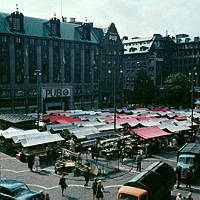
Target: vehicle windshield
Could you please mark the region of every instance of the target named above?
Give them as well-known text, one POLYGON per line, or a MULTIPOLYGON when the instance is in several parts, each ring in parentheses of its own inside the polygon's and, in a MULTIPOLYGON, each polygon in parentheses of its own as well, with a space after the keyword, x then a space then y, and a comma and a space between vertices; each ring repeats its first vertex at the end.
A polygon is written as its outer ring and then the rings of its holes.
POLYGON ((122 200, 138 200, 138 198, 132 195, 121 193, 120 192, 119 199, 122 200))
POLYGON ((29 188, 25 185, 22 186, 18 188, 13 191, 13 196, 17 197, 22 195, 28 192, 29 192, 29 188))
POLYGON ((193 164, 194 162, 194 158, 188 157, 179 157, 179 158, 178 162, 186 164, 193 164))

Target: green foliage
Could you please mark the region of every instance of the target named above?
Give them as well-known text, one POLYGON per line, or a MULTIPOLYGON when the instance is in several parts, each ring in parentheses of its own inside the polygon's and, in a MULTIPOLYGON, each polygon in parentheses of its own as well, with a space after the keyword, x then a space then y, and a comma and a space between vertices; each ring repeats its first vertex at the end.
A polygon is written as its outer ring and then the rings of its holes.
POLYGON ((152 80, 150 80, 150 79, 145 72, 141 72, 138 76, 138 77, 134 82, 134 89, 125 92, 125 98, 128 103, 140 104, 144 105, 148 105, 153 103, 155 95, 155 88, 152 80))
POLYGON ((175 107, 179 108, 178 107, 180 106, 184 107, 188 107, 188 106, 190 102, 190 84, 187 77, 183 74, 179 73, 177 73, 169 76, 164 82, 164 89, 160 91, 160 100, 161 104, 175 107))

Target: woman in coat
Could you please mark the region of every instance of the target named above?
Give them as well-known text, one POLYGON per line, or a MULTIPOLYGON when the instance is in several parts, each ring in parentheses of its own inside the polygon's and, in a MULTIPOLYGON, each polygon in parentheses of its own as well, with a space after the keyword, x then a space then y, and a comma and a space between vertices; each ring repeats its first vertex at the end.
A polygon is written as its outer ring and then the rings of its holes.
POLYGON ((40 160, 39 155, 36 155, 34 159, 34 166, 36 171, 37 171, 39 166, 40 166, 40 160))
POLYGON ((99 180, 97 185, 96 196, 97 200, 103 200, 103 192, 104 188, 101 182, 101 180, 99 180))

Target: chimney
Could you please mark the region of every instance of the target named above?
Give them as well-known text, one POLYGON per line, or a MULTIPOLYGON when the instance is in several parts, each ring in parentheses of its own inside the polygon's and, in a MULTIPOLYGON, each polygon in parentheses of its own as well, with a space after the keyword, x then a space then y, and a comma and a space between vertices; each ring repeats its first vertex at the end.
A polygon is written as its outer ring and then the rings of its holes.
POLYGON ((62 15, 62 22, 67 22, 67 17, 63 17, 62 15))
POLYGON ((75 19, 77 18, 70 18, 70 23, 75 23, 75 19))

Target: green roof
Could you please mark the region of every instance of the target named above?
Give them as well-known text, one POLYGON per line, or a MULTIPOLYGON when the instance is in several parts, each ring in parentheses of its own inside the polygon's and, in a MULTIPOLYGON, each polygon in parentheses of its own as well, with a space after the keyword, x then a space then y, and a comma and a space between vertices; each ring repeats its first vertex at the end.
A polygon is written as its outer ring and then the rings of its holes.
POLYGON ((99 43, 100 38, 99 37, 99 36, 102 31, 102 29, 98 28, 92 28, 91 33, 91 41, 85 40, 81 40, 81 36, 78 29, 81 27, 81 24, 78 24, 66 22, 60 22, 60 29, 61 37, 49 36, 47 26, 44 24, 49 21, 49 20, 24 16, 24 33, 15 32, 11 32, 10 30, 10 26, 7 19, 6 18, 11 14, 5 13, 1 13, 0 11, 0 33, 3 33, 17 35, 15 34, 22 35, 35 37, 44 38, 50 38, 54 39, 55 38, 64 40, 75 41, 84 42, 95 43, 99 43))

